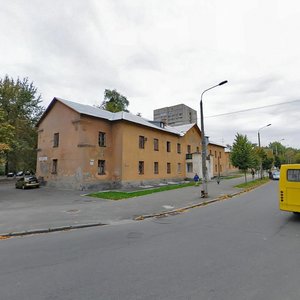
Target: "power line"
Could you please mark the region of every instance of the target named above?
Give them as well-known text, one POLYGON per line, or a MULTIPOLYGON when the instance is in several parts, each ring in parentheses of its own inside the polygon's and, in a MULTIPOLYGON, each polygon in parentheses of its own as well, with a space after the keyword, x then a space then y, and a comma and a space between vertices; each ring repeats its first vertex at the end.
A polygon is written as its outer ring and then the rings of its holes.
POLYGON ((256 110, 262 109, 266 108, 271 107, 282 105, 298 102, 300 102, 300 100, 295 100, 291 101, 279 103, 268 105, 258 107, 250 108, 242 110, 231 112, 224 113, 215 115, 213 115, 205 117, 206 118, 211 118, 216 117, 229 115, 239 113, 251 111, 256 110))

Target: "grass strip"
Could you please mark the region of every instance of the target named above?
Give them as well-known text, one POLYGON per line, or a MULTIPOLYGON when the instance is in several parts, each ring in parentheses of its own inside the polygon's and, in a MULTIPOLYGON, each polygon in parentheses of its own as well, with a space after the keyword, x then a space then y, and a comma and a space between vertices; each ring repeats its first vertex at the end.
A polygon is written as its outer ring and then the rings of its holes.
POLYGON ((270 179, 268 178, 264 178, 262 179, 257 179, 252 181, 246 182, 248 183, 244 183, 234 186, 237 188, 250 188, 259 186, 264 184, 268 182, 269 182, 270 179))
POLYGON ((136 197, 142 196, 159 192, 167 191, 186 187, 190 186, 194 186, 195 185, 194 181, 189 183, 179 184, 170 185, 154 188, 144 190, 132 191, 134 192, 114 191, 101 192, 91 193, 86 196, 88 196, 98 198, 113 200, 118 200, 136 197))

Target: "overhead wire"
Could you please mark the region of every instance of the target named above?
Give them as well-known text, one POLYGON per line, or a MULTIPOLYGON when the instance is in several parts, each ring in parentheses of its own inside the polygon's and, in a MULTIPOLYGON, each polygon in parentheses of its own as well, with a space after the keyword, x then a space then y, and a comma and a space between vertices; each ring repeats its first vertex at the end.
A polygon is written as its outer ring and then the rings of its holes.
POLYGON ((296 100, 284 102, 272 104, 258 107, 251 108, 240 110, 237 111, 224 113, 213 115, 207 116, 203 118, 211 118, 216 117, 229 115, 239 113, 251 111, 256 110, 262 109, 266 108, 271 107, 282 105, 290 104, 291 103, 300 102, 300 98, 299 100, 296 100))

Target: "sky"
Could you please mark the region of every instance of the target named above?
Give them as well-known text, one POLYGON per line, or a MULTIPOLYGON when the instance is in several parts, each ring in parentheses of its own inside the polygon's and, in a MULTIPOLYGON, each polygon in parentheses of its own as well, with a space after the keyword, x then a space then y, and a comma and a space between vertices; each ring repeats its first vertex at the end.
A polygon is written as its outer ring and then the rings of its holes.
POLYGON ((42 97, 42 105, 46 108, 54 97, 90 105, 100 105, 104 99, 104 89, 115 89, 129 100, 129 111, 134 114, 140 113, 144 118, 153 120, 153 110, 182 103, 196 110, 200 128, 200 99, 203 91, 227 79, 227 84, 212 89, 202 94, 205 132, 214 143, 232 144, 237 133, 246 135, 251 142, 258 143, 258 131, 261 138, 261 145, 266 146, 271 142, 279 141, 286 147, 300 148, 300 117, 300 44, 299 39, 300 17, 300 2, 296 0, 102 0, 9 0, 0 0, 0 77, 23 78, 27 77, 37 88, 42 97))

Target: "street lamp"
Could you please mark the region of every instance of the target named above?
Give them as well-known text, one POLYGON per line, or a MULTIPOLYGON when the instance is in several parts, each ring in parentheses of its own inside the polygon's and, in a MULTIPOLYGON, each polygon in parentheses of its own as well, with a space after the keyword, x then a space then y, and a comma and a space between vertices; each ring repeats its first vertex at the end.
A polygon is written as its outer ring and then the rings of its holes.
POLYGON ((201 95, 200 107, 201 127, 201 132, 202 152, 202 185, 201 196, 202 198, 206 198, 208 197, 208 193, 207 182, 208 181, 207 170, 206 165, 207 147, 204 128, 203 108, 203 101, 202 103, 203 94, 209 90, 210 90, 217 87, 227 83, 229 81, 225 80, 216 85, 209 88, 203 91, 201 95))
MULTIPOLYGON (((271 124, 267 124, 269 125, 266 125, 258 129, 258 143, 259 149, 261 148, 260 135, 260 130, 261 130, 267 127, 271 126, 271 124)), ((262 166, 262 160, 260 163, 260 176, 262 180, 262 171, 263 173, 262 166)))

